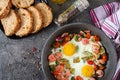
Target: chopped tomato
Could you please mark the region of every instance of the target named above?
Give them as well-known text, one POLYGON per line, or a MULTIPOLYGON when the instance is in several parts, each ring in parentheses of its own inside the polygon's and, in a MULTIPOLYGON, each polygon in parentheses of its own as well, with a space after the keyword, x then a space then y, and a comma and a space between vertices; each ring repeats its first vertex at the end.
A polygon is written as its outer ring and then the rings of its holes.
POLYGON ((62 77, 64 77, 60 74, 54 76, 58 79, 56 80, 62 80, 62 77))
POLYGON ((106 67, 104 66, 99 66, 99 69, 102 70, 106 67))
POLYGON ((95 71, 98 70, 98 67, 95 63, 94 65, 94 69, 95 71))
POLYGON ((64 66, 59 65, 57 67, 56 65, 56 69, 52 72, 54 75, 57 75, 63 72, 64 70, 64 66))
POLYGON ((62 66, 66 65, 62 62, 59 64, 62 66))
POLYGON ((60 45, 60 41, 59 43, 58 41, 54 43, 53 46, 54 48, 58 48, 60 45))
POLYGON ((107 59, 107 55, 103 55, 102 58, 105 62, 107 59))
POLYGON ((68 42, 63 42, 62 45, 63 46, 68 42))
POLYGON ((57 66, 55 71, 53 71, 53 73, 57 79, 58 80, 68 80, 68 79, 70 75, 70 71, 67 69, 65 73, 64 68, 64 66, 60 65, 57 66))
POLYGON ((56 59, 54 55, 55 54, 50 54, 48 58, 50 62, 52 62, 56 61, 56 59))
POLYGON ((56 71, 60 72, 64 71, 64 66, 59 65, 56 67, 56 71))
POLYGON ((99 36, 96 35, 95 34, 94 39, 96 42, 100 41, 100 40, 99 36))
POLYGON ((59 72, 60 71, 54 70, 52 73, 55 75, 57 75, 59 72))
POLYGON ((76 76, 76 79, 74 80, 82 80, 84 79, 80 76, 76 76))
POLYGON ((86 38, 90 39, 91 35, 91 33, 89 32, 86 33, 86 38))
POLYGON ((94 63, 92 60, 88 60, 87 63, 91 65, 94 63))
POLYGON ((85 38, 83 38, 82 41, 83 44, 85 45, 89 43, 89 39, 85 38))
POLYGON ((70 36, 66 36, 65 39, 66 43, 68 41, 70 41, 70 36))

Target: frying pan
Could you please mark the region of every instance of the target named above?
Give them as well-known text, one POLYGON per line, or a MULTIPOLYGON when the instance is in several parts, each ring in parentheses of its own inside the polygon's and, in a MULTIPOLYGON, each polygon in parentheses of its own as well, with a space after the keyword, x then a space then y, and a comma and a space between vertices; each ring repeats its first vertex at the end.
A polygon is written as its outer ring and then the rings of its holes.
POLYGON ((117 63, 117 56, 116 51, 114 47, 114 46, 109 38, 105 35, 103 31, 102 31, 96 27, 89 24, 81 23, 71 23, 73 24, 68 24, 63 26, 54 32, 48 39, 43 48, 41 57, 42 69, 45 76, 47 80, 56 80, 53 75, 50 71, 48 59, 48 55, 50 55, 52 47, 50 46, 54 43, 52 42, 55 42, 56 37, 60 35, 65 32, 74 33, 76 33, 80 31, 81 30, 90 30, 93 35, 94 35, 94 34, 99 36, 101 40, 101 42, 105 48, 108 56, 108 59, 105 70, 104 69, 105 73, 103 77, 98 79, 99 80, 112 80, 112 78, 115 72, 117 63))

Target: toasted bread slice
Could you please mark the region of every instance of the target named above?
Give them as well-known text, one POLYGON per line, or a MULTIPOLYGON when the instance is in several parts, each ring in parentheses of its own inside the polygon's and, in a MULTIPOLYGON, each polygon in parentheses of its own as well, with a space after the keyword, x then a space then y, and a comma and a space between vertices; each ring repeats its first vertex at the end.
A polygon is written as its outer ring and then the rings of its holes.
POLYGON ((20 8, 18 11, 18 14, 20 18, 21 22, 20 29, 16 32, 16 36, 17 36, 21 37, 26 36, 31 33, 33 29, 33 24, 32 26, 33 22, 33 18, 32 15, 28 10, 20 8))
POLYGON ((2 19, 1 20, 2 26, 3 24, 4 31, 7 36, 11 36, 15 34, 16 32, 16 30, 17 32, 20 27, 20 20, 18 16, 15 11, 11 9, 11 10, 7 17, 6 17, 2 19))
POLYGON ((31 6, 27 9, 32 13, 33 19, 33 29, 32 33, 36 33, 43 28, 42 23, 42 15, 39 10, 34 7, 35 6, 31 6))
POLYGON ((46 5, 46 3, 41 2, 37 4, 36 5, 35 7, 39 10, 40 10, 43 16, 43 27, 46 27, 52 22, 53 16, 52 12, 50 7, 46 5))
POLYGON ((26 8, 31 6, 34 2, 34 0, 12 0, 12 4, 18 8, 26 8))
POLYGON ((0 19, 1 19, 7 16, 10 11, 11 7, 11 1, 9 0, 0 0, 0 19))

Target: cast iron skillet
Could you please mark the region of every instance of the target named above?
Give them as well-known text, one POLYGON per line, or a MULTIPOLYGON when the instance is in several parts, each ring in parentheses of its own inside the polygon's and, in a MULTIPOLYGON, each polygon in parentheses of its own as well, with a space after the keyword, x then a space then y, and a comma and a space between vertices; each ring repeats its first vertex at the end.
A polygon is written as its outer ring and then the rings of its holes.
POLYGON ((114 47, 112 43, 108 37, 99 29, 89 24, 81 23, 71 23, 73 24, 68 24, 64 26, 63 26, 54 32, 48 39, 44 47, 43 48, 42 54, 41 57, 42 61, 41 59, 42 63, 41 61, 42 65, 42 69, 44 74, 47 79, 48 80, 56 80, 52 74, 51 75, 50 69, 48 63, 48 56, 51 52, 51 48, 52 48, 51 46, 53 42, 54 42, 56 37, 59 35, 60 35, 65 32, 76 33, 80 31, 81 30, 89 30, 93 33, 91 34, 97 34, 101 39, 101 41, 106 50, 106 51, 108 55, 108 59, 106 67, 104 76, 100 79, 97 80, 112 80, 112 78, 115 72, 116 68, 117 59, 117 55, 114 47))

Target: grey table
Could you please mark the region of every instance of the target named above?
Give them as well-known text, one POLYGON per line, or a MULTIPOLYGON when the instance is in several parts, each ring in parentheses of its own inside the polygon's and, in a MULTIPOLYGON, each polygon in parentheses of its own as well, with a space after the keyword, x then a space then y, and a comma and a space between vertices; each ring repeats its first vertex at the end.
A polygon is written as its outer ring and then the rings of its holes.
MULTIPOLYGON (((31 35, 27 37, 20 39, 13 39, 6 37, 2 31, 0 29, 0 80, 43 80, 45 79, 43 74, 40 68, 40 64, 39 63, 40 59, 40 55, 44 45, 46 41, 50 35, 52 33, 59 28, 54 22, 50 25, 50 26, 44 29, 43 29, 38 33, 34 35, 31 35)), ((120 1, 120 0, 89 0, 90 4, 90 7, 86 10, 75 17, 70 21, 68 23, 78 22, 82 22, 94 25, 91 19, 89 14, 89 10, 101 5, 105 4, 109 2, 118 1, 120 1)), ((67 2, 62 5, 56 5, 50 2, 50 0, 48 0, 51 7, 53 11, 54 17, 54 18, 56 17, 74 2, 74 0, 67 0, 67 2)))

